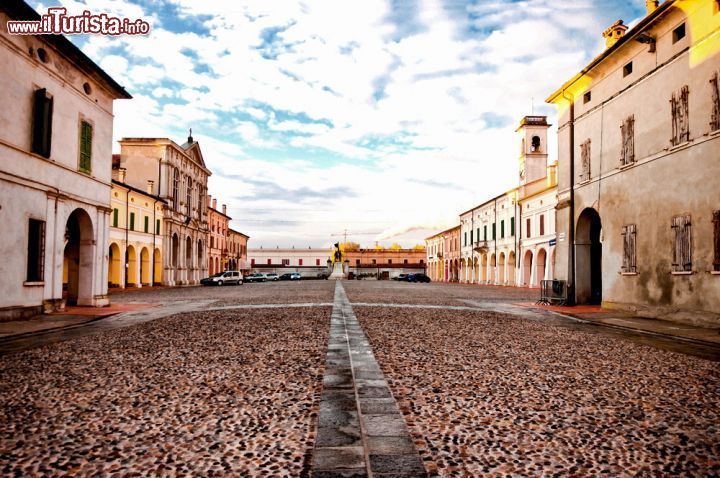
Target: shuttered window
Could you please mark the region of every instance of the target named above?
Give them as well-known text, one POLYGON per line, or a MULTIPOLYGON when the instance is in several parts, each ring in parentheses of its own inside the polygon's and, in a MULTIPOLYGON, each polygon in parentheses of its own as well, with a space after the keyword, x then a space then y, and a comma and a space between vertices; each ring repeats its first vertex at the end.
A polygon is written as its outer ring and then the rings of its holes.
POLYGON ((689 87, 686 85, 679 90, 673 93, 670 101, 672 118, 672 133, 671 142, 673 146, 689 141, 689 87))
POLYGON ((156 221, 155 232, 155 234, 159 235, 160 233, 160 221, 158 218, 156 221))
POLYGON ((720 272, 720 210, 713 212, 713 249, 714 253, 713 264, 713 271, 720 272))
POLYGON ((487 241, 487 225, 485 225, 483 226, 484 234, 484 240, 487 241))
POLYGON ((116 208, 114 209, 113 210, 113 227, 118 227, 118 220, 119 212, 117 208, 116 208))
POLYGON ((622 227, 623 247, 623 258, 622 273, 637 273, 636 258, 636 224, 630 224, 622 227))
POLYGON ((80 172, 91 173, 92 146, 92 141, 93 129, 91 124, 85 121, 81 121, 80 126, 80 136, 79 159, 79 168, 80 172))
POLYGON ((710 82, 712 103, 712 109, 710 126, 712 131, 720 130, 720 72, 716 71, 711 78, 710 82))
POLYGON ((531 236, 531 220, 532 219, 528 218, 526 220, 526 238, 530 238, 531 236))
POLYGON ((495 240, 496 238, 496 228, 497 224, 495 223, 493 223, 492 228, 492 239, 495 240))
POLYGON ((541 236, 545 234, 545 218, 544 214, 541 214, 539 220, 539 235, 541 235, 541 236))
POLYGON ((150 217, 146 216, 144 218, 144 232, 147 233, 149 232, 149 218, 150 217))
POLYGON ((45 242, 45 222, 40 220, 30 219, 28 231, 28 244, 27 269, 26 280, 29 282, 39 282, 44 280, 44 264, 45 242))
POLYGON ((513 236, 515 235, 515 219, 513 216, 510 220, 510 235, 513 236))
POLYGON ((132 212, 130 214, 130 222, 129 229, 134 231, 135 221, 135 214, 136 213, 132 212))
POLYGON ((586 181, 590 180, 591 176, 591 141, 592 140, 588 139, 580 145, 581 155, 580 181, 586 181))
POLYGON ((692 238, 691 219, 690 215, 673 216, 672 223, 672 227, 674 238, 673 245, 672 272, 692 272, 692 238))
POLYGON ((52 123, 53 107, 53 99, 47 95, 47 90, 43 88, 35 91, 34 96, 34 104, 32 134, 32 151, 49 159, 51 153, 52 123))
POLYGON ((635 161, 634 150, 634 114, 625 119, 621 125, 621 136, 622 140, 621 151, 621 157, 620 159, 621 165, 627 165, 635 161))
POLYGON ((500 237, 503 238, 505 237, 505 224, 504 220, 501 220, 501 226, 500 237))

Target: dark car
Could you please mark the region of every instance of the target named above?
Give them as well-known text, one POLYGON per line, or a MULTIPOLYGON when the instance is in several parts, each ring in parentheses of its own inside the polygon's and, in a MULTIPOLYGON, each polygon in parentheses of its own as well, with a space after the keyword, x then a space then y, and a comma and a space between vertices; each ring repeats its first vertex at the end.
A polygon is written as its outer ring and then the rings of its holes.
POLYGON ((396 277, 393 277, 392 280, 397 281, 407 281, 408 275, 409 274, 400 274, 396 277))
POLYGON ((431 279, 426 274, 420 273, 416 273, 418 274, 409 274, 407 277, 407 282, 411 282, 430 283, 431 279))
POLYGON ((245 276, 244 281, 247 282, 265 282, 267 279, 266 275, 262 273, 256 272, 245 276))
POLYGON ((279 280, 300 280, 302 276, 298 273, 285 273, 281 275, 280 274, 279 280))
POLYGON ((207 278, 201 279, 200 284, 203 285, 216 285, 221 286, 227 284, 232 284, 241 285, 243 282, 243 278, 241 273, 237 271, 224 271, 213 275, 207 278))

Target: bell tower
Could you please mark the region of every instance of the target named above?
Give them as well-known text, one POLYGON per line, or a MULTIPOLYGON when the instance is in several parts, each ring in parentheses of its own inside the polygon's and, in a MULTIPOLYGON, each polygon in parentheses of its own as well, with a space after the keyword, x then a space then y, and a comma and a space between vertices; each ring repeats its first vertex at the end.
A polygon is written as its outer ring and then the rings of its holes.
POLYGON ((547 173, 547 160, 548 156, 547 145, 547 132, 550 126, 547 122, 547 116, 526 116, 522 120, 517 130, 521 139, 521 148, 519 161, 520 186, 537 180, 546 177, 547 173))

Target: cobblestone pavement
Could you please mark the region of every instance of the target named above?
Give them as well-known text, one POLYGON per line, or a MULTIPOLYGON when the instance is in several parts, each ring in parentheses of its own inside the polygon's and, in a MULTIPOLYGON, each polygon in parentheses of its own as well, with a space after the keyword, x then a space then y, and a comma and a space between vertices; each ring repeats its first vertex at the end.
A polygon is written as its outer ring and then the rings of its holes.
POLYGON ((343 281, 346 292, 351 302, 398 303, 466 306, 466 300, 477 300, 490 303, 499 302, 536 302, 540 297, 540 291, 536 289, 492 286, 483 286, 468 284, 459 284, 435 283, 425 284, 394 281, 370 281, 363 280, 359 281, 343 281))
POLYGON ((720 472, 720 364, 641 345, 616 337, 488 312, 449 311, 363 307, 354 309, 373 346, 374 353, 407 420, 429 472, 441 476, 718 476, 720 472))
POLYGON ((232 476, 298 476, 309 467, 331 311, 331 307, 301 309, 239 310, 185 314, 4 356, 0 365, 0 473, 4 476, 111 476, 143 475, 232 476))
MULTIPOLYGON (((103 319, 65 333, 45 334, 40 342, 19 343, 0 358, 0 476, 177 476, 305 476, 312 462, 323 382, 342 388, 341 376, 326 368, 326 358, 337 355, 337 344, 328 346, 331 312, 334 297, 335 281, 301 281, 218 287, 198 287, 130 292, 112 297, 115 302, 158 303, 160 307, 103 319)), ((358 353, 374 355, 383 373, 369 371, 361 380, 386 379, 428 472, 444 476, 720 476, 720 363, 678 353, 688 351, 687 346, 667 346, 670 341, 571 322, 543 311, 525 310, 511 304, 535 299, 538 291, 493 287, 365 281, 343 281, 348 300, 373 349, 358 353)), ((407 443, 395 443, 392 447, 408 451, 407 443)), ((417 476, 411 472, 392 476, 417 476)))
POLYGON ((260 283, 251 283, 218 287, 214 286, 201 286, 140 290, 125 293, 111 294, 112 303, 130 303, 134 302, 153 303, 165 303, 180 300, 215 300, 214 305, 259 304, 309 302, 332 303, 335 281, 319 280, 310 280, 306 281, 276 281, 260 283))

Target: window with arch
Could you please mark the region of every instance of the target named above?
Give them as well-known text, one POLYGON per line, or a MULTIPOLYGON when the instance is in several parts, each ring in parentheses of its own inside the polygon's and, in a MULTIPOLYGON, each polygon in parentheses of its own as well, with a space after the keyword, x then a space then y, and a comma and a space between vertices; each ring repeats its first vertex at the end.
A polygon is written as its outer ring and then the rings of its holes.
POLYGON ((186 208, 187 214, 189 217, 191 213, 192 201, 192 194, 193 184, 192 179, 188 176, 186 180, 186 208))
POLYGON ((540 137, 536 135, 532 137, 531 142, 531 152, 540 152, 541 148, 541 142, 540 137))
POLYGON ((179 172, 176 167, 174 170, 173 181, 172 197, 173 205, 173 209, 177 211, 179 204, 179 172))

